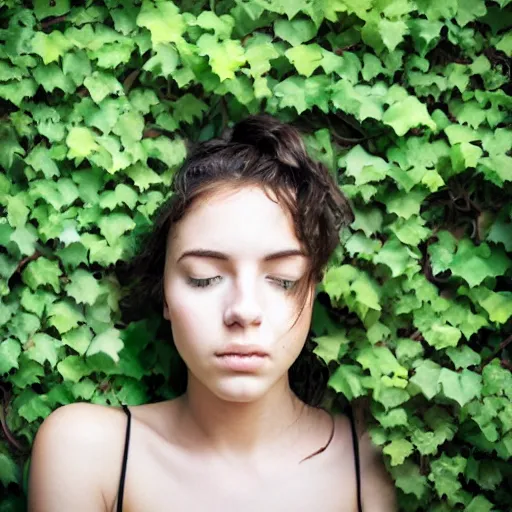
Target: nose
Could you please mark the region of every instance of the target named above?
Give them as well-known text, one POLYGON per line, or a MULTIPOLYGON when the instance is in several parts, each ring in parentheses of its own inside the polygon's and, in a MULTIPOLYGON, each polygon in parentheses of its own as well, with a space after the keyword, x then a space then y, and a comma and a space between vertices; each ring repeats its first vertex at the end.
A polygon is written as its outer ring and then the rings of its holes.
POLYGON ((261 324, 262 318, 262 309, 258 299, 255 287, 253 283, 246 279, 244 283, 239 282, 235 284, 232 296, 224 312, 224 322, 228 327, 237 324, 243 327, 261 324))

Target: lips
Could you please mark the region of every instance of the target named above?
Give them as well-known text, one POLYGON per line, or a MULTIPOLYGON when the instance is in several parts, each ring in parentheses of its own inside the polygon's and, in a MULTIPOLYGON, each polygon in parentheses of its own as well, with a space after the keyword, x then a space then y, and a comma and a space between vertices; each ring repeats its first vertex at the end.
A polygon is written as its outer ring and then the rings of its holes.
POLYGON ((234 345, 229 345, 221 351, 215 353, 215 355, 220 357, 225 356, 231 355, 238 356, 257 356, 264 357, 270 355, 265 350, 258 346, 254 345, 236 345, 232 344, 234 345))

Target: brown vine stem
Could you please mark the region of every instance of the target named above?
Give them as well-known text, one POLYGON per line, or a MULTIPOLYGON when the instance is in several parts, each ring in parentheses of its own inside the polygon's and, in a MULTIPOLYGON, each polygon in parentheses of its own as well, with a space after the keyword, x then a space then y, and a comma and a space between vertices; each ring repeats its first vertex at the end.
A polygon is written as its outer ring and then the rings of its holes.
POLYGON ((20 451, 22 452, 26 452, 26 450, 16 439, 11 432, 7 424, 6 419, 6 414, 8 399, 8 392, 0 384, 0 389, 3 395, 2 400, 2 405, 0 408, 0 425, 7 441, 20 451))
POLYGON ((512 342, 512 335, 508 336, 499 346, 490 356, 485 359, 480 368, 481 370, 493 359, 512 342))
POLYGON ((21 272, 22 268, 29 262, 38 259, 42 254, 38 251, 36 251, 33 255, 26 257, 25 258, 21 260, 16 269, 16 272, 21 272))
POLYGON ((66 20, 67 19, 67 15, 63 15, 50 19, 51 20, 41 22, 41 25, 43 29, 45 29, 53 25, 61 22, 66 20))

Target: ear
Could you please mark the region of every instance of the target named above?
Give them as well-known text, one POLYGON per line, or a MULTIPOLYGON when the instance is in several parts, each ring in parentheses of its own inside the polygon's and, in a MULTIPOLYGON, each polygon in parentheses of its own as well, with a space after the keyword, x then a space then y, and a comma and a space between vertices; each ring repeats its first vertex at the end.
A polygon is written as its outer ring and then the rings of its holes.
POLYGON ((163 306, 163 316, 166 320, 170 320, 169 308, 167 302, 165 298, 164 297, 163 306))

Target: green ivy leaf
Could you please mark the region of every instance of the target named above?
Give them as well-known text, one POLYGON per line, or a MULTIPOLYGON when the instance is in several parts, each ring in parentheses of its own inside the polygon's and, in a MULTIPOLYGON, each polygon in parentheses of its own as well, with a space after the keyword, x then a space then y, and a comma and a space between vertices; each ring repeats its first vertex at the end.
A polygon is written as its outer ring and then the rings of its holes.
POLYGON ((464 369, 470 366, 475 366, 480 364, 481 360, 481 356, 476 352, 466 345, 459 348, 448 348, 446 352, 454 364, 456 369, 464 369))
POLYGON ((109 355, 115 362, 119 362, 119 356, 118 354, 124 346, 124 344, 120 336, 119 330, 111 328, 96 336, 91 342, 87 350, 87 357, 101 352, 109 355))
POLYGON ((362 375, 360 367, 358 366, 343 364, 336 369, 329 379, 328 385, 337 392, 343 394, 348 400, 352 400, 364 394, 364 388, 361 381, 362 375))
POLYGON ((393 441, 384 447, 383 452, 391 457, 391 465, 395 466, 403 463, 408 456, 413 452, 414 446, 410 442, 405 439, 398 439, 393 441))
POLYGON ((19 368, 18 359, 21 353, 21 347, 20 343, 16 340, 12 338, 8 338, 0 341, 0 374, 4 374, 8 372, 13 368, 19 368))
POLYGON ((113 214, 102 216, 99 222, 99 228, 101 233, 110 245, 114 245, 121 235, 133 229, 136 224, 128 215, 119 213, 113 213, 113 214))
POLYGON ((82 377, 89 375, 92 371, 82 357, 76 355, 72 355, 67 357, 57 364, 57 369, 64 379, 68 381, 75 382, 79 382, 82 377))
POLYGON ((381 158, 369 154, 358 144, 346 154, 339 159, 338 165, 346 168, 345 174, 354 177, 356 186, 359 186, 370 182, 381 181, 386 177, 389 165, 386 161, 381 158))
POLYGON ((459 242, 456 254, 451 262, 449 267, 453 274, 461 277, 467 281, 472 288, 480 284, 488 277, 494 277, 504 274, 507 269, 511 266, 511 262, 503 250, 497 247, 491 248, 486 242, 476 247, 469 239, 464 239, 459 242))
POLYGON ((235 73, 242 65, 246 63, 246 59, 245 52, 239 41, 229 39, 221 42, 217 41, 215 37, 209 34, 203 34, 196 43, 199 50, 199 55, 204 56, 208 56, 212 71, 219 76, 221 82, 227 79, 231 79, 235 78, 235 73))
POLYGON ((76 126, 71 128, 66 139, 66 143, 69 147, 68 158, 83 158, 88 156, 93 152, 98 150, 99 146, 95 140, 93 132, 85 127, 80 127, 76 126))
POLYGON ((52 62, 57 61, 70 49, 73 47, 73 43, 61 32, 57 30, 53 30, 48 34, 41 32, 36 32, 32 40, 32 52, 38 54, 43 60, 44 64, 48 64, 52 62))
POLYGON ((350 341, 347 337, 345 330, 340 330, 325 336, 314 337, 313 341, 318 345, 314 348, 313 352, 323 360, 327 364, 332 361, 336 361, 347 352, 350 341))
POLYGON ((466 369, 459 373, 443 368, 440 373, 439 378, 439 383, 442 387, 443 395, 456 401, 462 406, 463 406, 469 402, 474 398, 480 396, 482 391, 482 377, 478 374, 466 369))
POLYGON ((38 363, 31 360, 24 353, 19 356, 19 368, 15 374, 9 377, 10 381, 15 384, 18 388, 23 389, 34 384, 40 384, 40 377, 43 377, 45 372, 42 366, 38 363))
POLYGON ((8 454, 0 452, 0 480, 5 489, 11 484, 19 483, 20 477, 20 471, 18 466, 12 459, 8 454))
POLYGON ((70 282, 65 288, 68 295, 75 299, 77 303, 93 304, 102 291, 99 283, 92 274, 83 269, 76 269, 69 277, 70 282))
POLYGON ((65 300, 57 301, 50 306, 48 311, 49 325, 54 326, 61 335, 78 326, 79 322, 84 322, 84 317, 82 311, 72 301, 64 299, 65 300))
POLYGON ((57 364, 58 356, 57 352, 62 343, 58 340, 44 333, 37 333, 32 337, 31 344, 32 346, 27 350, 25 352, 29 358, 44 366, 45 361, 49 362, 52 368, 57 364))
POLYGON ((317 44, 311 44, 309 45, 299 45, 289 49, 285 53, 286 56, 295 67, 300 74, 309 77, 321 63, 322 57, 323 57, 322 48, 317 44))
POLYGON ((424 104, 419 101, 415 96, 409 96, 395 103, 388 108, 382 118, 383 123, 392 127, 398 136, 403 136, 411 129, 424 124, 432 130, 436 130, 436 125, 430 116, 424 104))
POLYGON ((147 28, 150 32, 153 45, 161 43, 169 43, 179 41, 186 28, 185 22, 176 5, 171 1, 160 0, 154 3, 148 0, 144 0, 140 11, 136 21, 137 26, 147 28))
POLYGON ((21 254, 29 256, 34 254, 37 240, 38 240, 37 231, 35 227, 31 224, 27 224, 27 225, 16 228, 14 232, 10 235, 10 240, 17 244, 21 254))
POLYGON ((409 379, 411 383, 416 385, 419 391, 421 391, 427 399, 431 400, 436 395, 440 389, 439 384, 439 377, 442 368, 436 363, 430 360, 427 359, 423 360, 419 360, 415 365, 415 374, 409 379))
POLYGON ((439 458, 431 462, 432 472, 428 477, 429 481, 433 481, 437 492, 440 497, 447 496, 453 496, 461 488, 461 484, 458 479, 458 475, 464 471, 468 460, 460 455, 454 457, 450 457, 443 453, 439 458))
POLYGON ((458 24, 463 27, 476 19, 485 15, 487 11, 486 6, 484 0, 458 0, 458 6, 457 13, 455 17, 458 24))
POLYGON ((426 493, 428 485, 426 476, 421 474, 419 466, 410 461, 405 461, 402 465, 390 467, 390 469, 396 486, 404 492, 410 494, 414 494, 419 500, 426 493))
POLYGON ((91 75, 86 77, 84 81, 84 85, 88 90, 94 102, 98 104, 109 95, 124 96, 124 91, 122 86, 113 74, 99 70, 95 70, 91 75))
POLYGON ((20 395, 21 403, 18 408, 19 415, 24 418, 29 422, 33 422, 40 418, 45 419, 52 411, 48 403, 48 399, 47 395, 39 395, 30 390, 24 390, 24 394, 20 395))
POLYGON ((403 20, 389 20, 384 18, 379 21, 378 28, 382 40, 389 52, 393 52, 396 48, 403 40, 405 35, 408 31, 408 28, 406 24, 403 20))
POLYGON ((36 260, 30 262, 22 272, 22 281, 26 284, 33 290, 44 285, 50 285, 57 294, 60 290, 60 282, 59 278, 62 273, 58 261, 48 259, 44 257, 40 257, 36 260))
POLYGON ((295 19, 291 20, 279 19, 274 22, 274 32, 276 36, 288 42, 293 46, 298 46, 313 39, 317 32, 317 28, 311 20, 305 19, 295 19))

